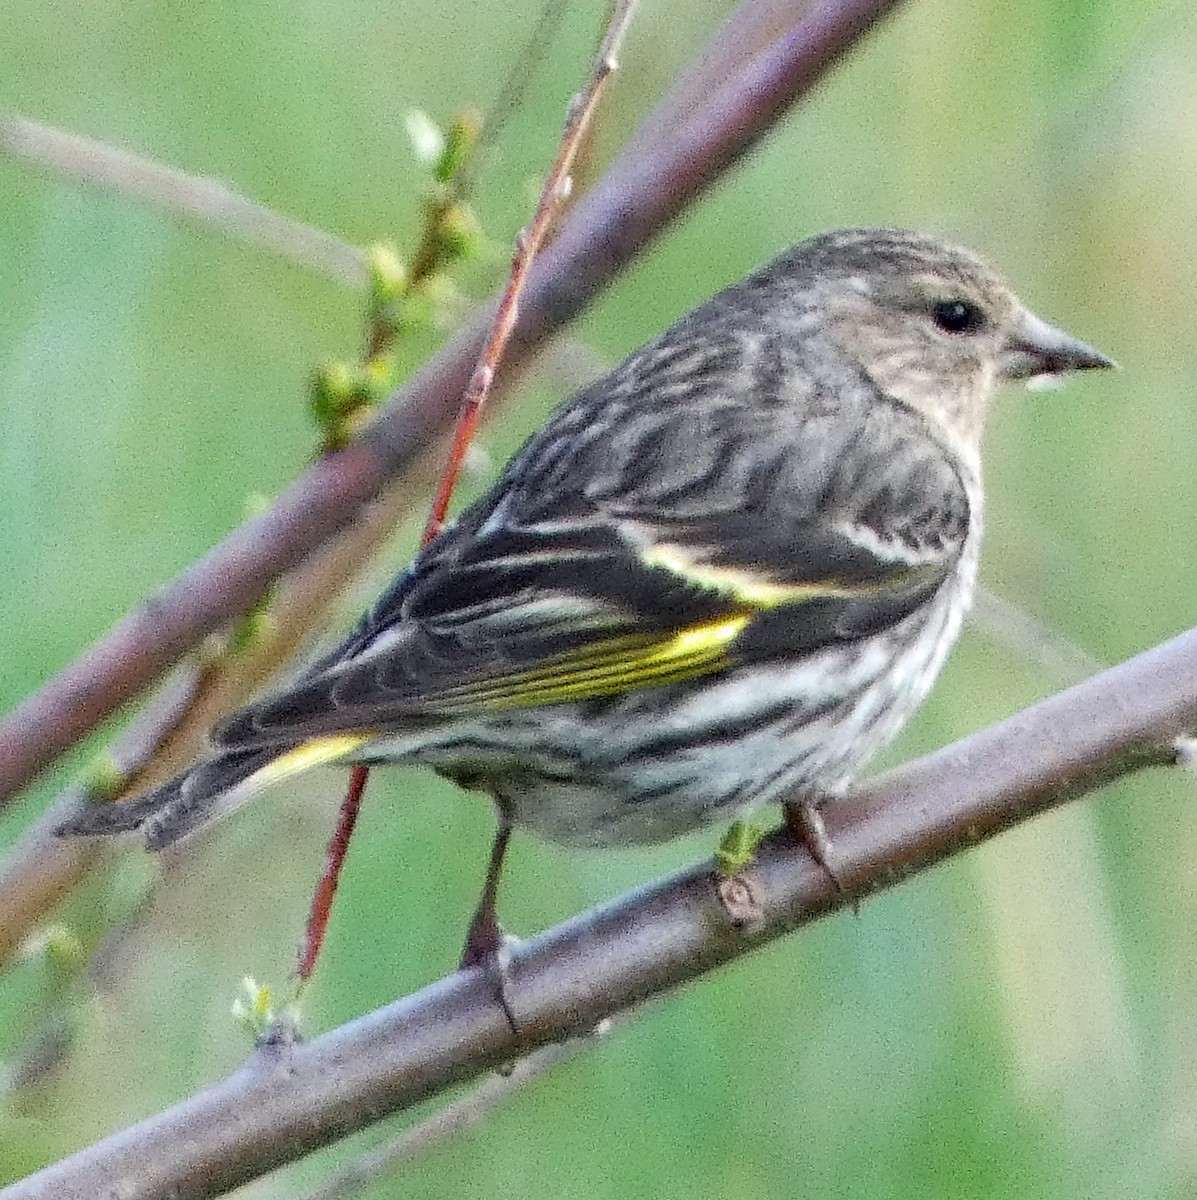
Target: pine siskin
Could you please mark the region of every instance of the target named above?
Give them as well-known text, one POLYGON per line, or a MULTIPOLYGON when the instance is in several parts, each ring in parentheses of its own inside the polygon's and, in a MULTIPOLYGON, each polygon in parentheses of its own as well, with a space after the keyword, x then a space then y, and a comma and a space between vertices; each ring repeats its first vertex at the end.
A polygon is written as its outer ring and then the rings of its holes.
POLYGON ((234 713, 213 731, 216 755, 139 799, 90 808, 61 832, 92 835, 143 827, 150 848, 164 847, 273 782, 322 762, 421 762, 495 799, 503 826, 525 827, 558 842, 596 846, 659 841, 774 801, 809 803, 839 792, 923 701, 956 637, 974 589, 983 509, 978 442, 996 383, 1112 365, 1104 355, 1030 314, 1001 280, 966 251, 902 230, 847 230, 811 238, 705 303, 564 404, 510 462, 497 482, 403 572, 336 652, 309 669, 293 686, 234 713))

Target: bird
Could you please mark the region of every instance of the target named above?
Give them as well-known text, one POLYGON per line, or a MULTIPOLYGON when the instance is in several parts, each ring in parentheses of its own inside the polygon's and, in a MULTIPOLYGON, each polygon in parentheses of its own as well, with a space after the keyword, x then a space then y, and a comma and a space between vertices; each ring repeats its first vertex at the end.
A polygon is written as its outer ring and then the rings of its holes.
POLYGON ((58 830, 66 836, 142 831, 150 849, 166 847, 270 785, 319 764, 421 763, 494 801, 500 828, 475 926, 492 920, 498 872, 513 827, 565 845, 605 847, 658 842, 780 801, 820 855, 818 807, 840 795, 921 705, 956 640, 975 589, 983 516, 980 438, 998 384, 1114 366, 1104 354, 1033 314, 997 274, 970 251, 918 231, 883 228, 834 230, 803 241, 691 311, 557 408, 482 494, 412 560, 339 645, 282 689, 235 711, 212 730, 210 756, 139 798, 90 805, 58 830))

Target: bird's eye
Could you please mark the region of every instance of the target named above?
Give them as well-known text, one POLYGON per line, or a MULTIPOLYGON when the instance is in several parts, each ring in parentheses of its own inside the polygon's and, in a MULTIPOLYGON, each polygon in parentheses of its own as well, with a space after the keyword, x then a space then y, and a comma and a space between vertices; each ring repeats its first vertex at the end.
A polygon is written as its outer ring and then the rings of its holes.
POLYGON ((978 307, 962 300, 955 299, 936 302, 933 311, 933 317, 936 325, 942 330, 955 334, 971 332, 979 328, 984 322, 984 315, 978 307))

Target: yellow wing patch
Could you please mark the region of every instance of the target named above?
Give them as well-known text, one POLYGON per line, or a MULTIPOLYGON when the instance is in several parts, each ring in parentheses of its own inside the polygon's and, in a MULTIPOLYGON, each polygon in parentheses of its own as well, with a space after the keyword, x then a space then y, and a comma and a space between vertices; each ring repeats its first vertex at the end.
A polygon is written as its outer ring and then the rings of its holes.
POLYGON ((429 709, 450 714, 464 711, 529 707, 598 698, 640 688, 684 681, 731 664, 728 647, 752 620, 751 612, 697 624, 667 636, 631 635, 607 640, 599 645, 563 655, 543 666, 523 672, 448 689, 429 698, 429 709))
POLYGON ((694 586, 725 596, 740 611, 686 627, 671 634, 630 634, 565 654, 529 670, 448 688, 424 698, 430 711, 453 715, 581 701, 689 680, 732 665, 731 645, 760 612, 819 598, 854 598, 878 592, 926 573, 923 567, 895 573, 884 582, 854 584, 836 580, 781 585, 743 569, 704 566, 691 563, 679 548, 659 544, 644 551, 641 560, 646 566, 667 569, 694 586))

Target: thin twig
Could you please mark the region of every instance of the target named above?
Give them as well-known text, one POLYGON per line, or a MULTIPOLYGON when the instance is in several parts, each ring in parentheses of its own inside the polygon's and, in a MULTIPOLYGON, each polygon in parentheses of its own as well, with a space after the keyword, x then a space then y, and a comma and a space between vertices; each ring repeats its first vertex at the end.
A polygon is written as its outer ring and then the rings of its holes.
POLYGON ((466 389, 456 424, 447 466, 436 491, 421 544, 427 545, 443 528, 453 491, 501 362, 513 334, 520 311, 520 300, 529 272, 561 201, 568 196, 571 184, 571 169, 588 126, 611 76, 617 68, 620 49, 639 0, 618 0, 598 53, 590 80, 584 90, 572 98, 556 155, 543 186, 532 221, 517 235, 509 278, 492 317, 488 335, 466 389))
POLYGON ((592 1048, 609 1030, 611 1023, 606 1022, 580 1036, 544 1046, 516 1062, 510 1069, 493 1074, 472 1091, 401 1134, 337 1169, 320 1185, 305 1195, 301 1200, 347 1200, 367 1185, 458 1133, 473 1127, 513 1093, 557 1066, 592 1048))
POLYGON ((336 828, 326 850, 326 860, 313 897, 296 970, 296 977, 302 986, 310 979, 321 950, 339 883, 341 873, 356 824, 369 774, 367 767, 359 765, 353 768, 346 794, 339 810, 336 828))
POLYGON ((462 191, 466 196, 472 193, 483 163, 496 146, 511 116, 520 109, 524 95, 537 70, 546 59, 546 48, 558 32, 571 0, 545 0, 544 6, 523 48, 509 68, 498 94, 484 115, 479 147, 463 170, 462 191))
POLYGON ((973 736, 873 781, 851 803, 831 807, 827 814, 839 888, 784 828, 766 839, 742 880, 753 901, 754 920, 736 925, 721 904, 709 860, 586 913, 514 947, 504 993, 521 1031, 516 1037, 488 970, 472 967, 303 1045, 265 1047, 247 1067, 200 1094, 0 1192, 0 1200, 88 1200, 111 1194, 126 1200, 204 1200, 542 1045, 578 1035, 618 1012, 681 985, 768 942, 896 882, 1017 823, 1123 774, 1172 761, 1171 741, 1197 723, 1197 628, 973 736))
MULTIPOLYGON (((227 620, 246 611, 271 583, 348 523, 388 480, 407 470, 417 452, 451 423, 450 397, 461 396, 485 338, 489 315, 470 322, 397 394, 356 443, 316 464, 278 497, 270 509, 254 517, 115 626, 69 666, 0 720, 0 802, 13 796, 45 766, 227 620)), ((529 274, 506 365, 510 370, 572 318, 693 200, 745 154, 898 0, 843 0, 814 8, 699 107, 675 137, 653 146, 653 159, 620 155, 600 183, 577 203, 529 274)))
POLYGON ((230 234, 244 242, 255 244, 308 269, 315 270, 342 284, 360 288, 368 281, 364 252, 322 230, 294 221, 234 191, 223 183, 179 171, 98 141, 45 126, 14 114, 0 114, 0 149, 29 163, 93 186, 156 204, 175 215, 183 215, 230 234))
POLYGON ((973 623, 995 641, 1012 649, 1044 670, 1055 685, 1074 684, 1100 671, 1104 664, 1094 656, 1059 633, 1045 622, 990 591, 980 588, 977 593, 971 619, 973 623))

